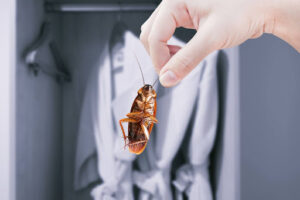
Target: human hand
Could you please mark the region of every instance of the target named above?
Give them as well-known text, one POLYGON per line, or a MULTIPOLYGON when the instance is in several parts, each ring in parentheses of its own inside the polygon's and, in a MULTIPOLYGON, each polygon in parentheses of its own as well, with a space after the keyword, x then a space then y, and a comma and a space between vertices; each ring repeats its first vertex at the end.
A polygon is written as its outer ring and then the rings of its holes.
POLYGON ((166 87, 174 86, 190 72, 210 53, 215 50, 232 47, 240 44, 250 38, 256 38, 260 36, 264 33, 272 33, 285 40, 293 46, 300 52, 300 0, 294 0, 280 1, 272 0, 188 0, 163 0, 159 6, 142 26, 140 38, 151 57, 156 70, 159 74, 161 84, 166 87), (167 45, 167 41, 171 38, 174 32, 177 27, 183 27, 197 30, 195 36, 182 48, 175 46, 167 45))

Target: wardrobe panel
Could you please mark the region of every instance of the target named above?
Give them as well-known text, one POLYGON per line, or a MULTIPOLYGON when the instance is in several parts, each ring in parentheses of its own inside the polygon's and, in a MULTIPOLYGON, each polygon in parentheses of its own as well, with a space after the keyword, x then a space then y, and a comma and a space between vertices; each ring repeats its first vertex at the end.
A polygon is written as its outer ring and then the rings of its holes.
MULTIPOLYGON (((45 18, 44 14, 43 1, 37 0, 31 0, 25 1, 19 0, 17 3, 17 47, 16 94, 16 191, 16 200, 46 200, 61 199, 62 191, 62 99, 62 92, 60 84, 57 83, 53 77, 40 73, 36 77, 26 65, 23 57, 24 51, 37 37, 39 33, 41 24, 45 18)), ((55 67, 52 56, 50 54, 48 45, 43 45, 37 55, 39 62, 48 65, 42 67, 55 67)), ((54 38, 57 33, 56 20, 55 18, 47 17, 51 23, 50 36, 54 38)))
POLYGON ((299 115, 300 111, 300 95, 299 91, 300 81, 300 57, 296 50, 283 41, 271 35, 265 35, 260 38, 255 40, 249 40, 241 46, 241 129, 242 133, 241 138, 241 200, 261 200, 270 199, 274 200, 289 199, 300 199, 300 192, 299 188, 300 176, 300 166, 299 153, 300 133, 299 129, 300 119, 299 115))
POLYGON ((0 199, 7 200, 15 200, 15 128, 15 55, 15 19, 16 21, 15 14, 16 14, 15 10, 16 0, 11 0, 9 1, 0 1, 0 8, 2 9, 0 13, 0 24, 1 30, 0 45, 1 43, 0 54, 1 65, 0 72, 1 79, 0 92, 1 96, 0 101, 0 145, 1 149, 0 154, 0 192, 0 199))

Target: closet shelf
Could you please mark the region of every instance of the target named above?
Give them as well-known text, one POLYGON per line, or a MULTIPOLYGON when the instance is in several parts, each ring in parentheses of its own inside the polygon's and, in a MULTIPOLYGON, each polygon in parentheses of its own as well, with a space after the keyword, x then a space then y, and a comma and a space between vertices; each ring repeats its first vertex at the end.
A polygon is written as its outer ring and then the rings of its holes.
POLYGON ((46 2, 45 4, 45 8, 47 12, 99 12, 116 12, 143 11, 143 12, 148 11, 154 11, 157 6, 158 5, 152 3, 127 4, 123 3, 115 4, 92 3, 58 3, 46 2))

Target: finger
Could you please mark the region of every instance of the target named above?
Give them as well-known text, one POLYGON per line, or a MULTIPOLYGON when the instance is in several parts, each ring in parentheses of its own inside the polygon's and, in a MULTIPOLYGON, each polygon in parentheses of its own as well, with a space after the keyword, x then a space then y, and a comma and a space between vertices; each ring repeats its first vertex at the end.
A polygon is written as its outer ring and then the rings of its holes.
POLYGON ((175 31, 177 25, 175 20, 172 14, 172 9, 164 4, 163 3, 153 23, 151 31, 148 37, 148 42, 150 55, 155 68, 158 73, 164 64, 169 60, 171 56, 167 43, 167 41, 171 38, 175 31))
POLYGON ((172 56, 178 52, 181 48, 181 47, 174 45, 168 45, 169 50, 171 55, 172 56))
POLYGON ((171 50, 167 44, 167 43, 174 33, 177 27, 181 27, 196 28, 193 24, 185 3, 184 2, 168 1, 164 1, 161 5, 161 7, 153 23, 151 31, 148 38, 148 42, 150 54, 155 68, 158 73, 159 73, 161 69, 167 62, 179 49, 174 52, 172 47, 171 50))
POLYGON ((148 37, 153 23, 155 18, 156 18, 158 12, 159 12, 161 6, 161 2, 159 5, 151 15, 144 23, 141 27, 141 30, 140 39, 148 53, 149 53, 148 37))
POLYGON ((141 27, 141 31, 142 31, 147 27, 151 26, 153 22, 156 17, 158 12, 159 12, 161 5, 161 3, 160 3, 150 16, 143 24, 141 27))
POLYGON ((212 28, 215 24, 208 21, 202 25, 192 39, 168 61, 161 71, 160 74, 160 81, 163 86, 168 87, 174 86, 196 67, 204 57, 217 48, 216 40, 213 35, 213 31, 219 31, 212 28))

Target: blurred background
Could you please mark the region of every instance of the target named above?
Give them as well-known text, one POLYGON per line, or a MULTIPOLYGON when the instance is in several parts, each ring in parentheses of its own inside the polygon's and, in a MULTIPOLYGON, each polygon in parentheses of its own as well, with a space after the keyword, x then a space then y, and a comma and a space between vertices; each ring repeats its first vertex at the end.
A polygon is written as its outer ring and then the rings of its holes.
POLYGON ((256 40, 249 40, 240 46, 240 79, 241 129, 240 135, 241 159, 241 199, 298 199, 300 195, 298 188, 300 177, 300 163, 298 157, 300 150, 299 144, 300 139, 298 126, 300 122, 300 118, 299 114, 300 108, 299 104, 300 97, 299 93, 300 55, 292 48, 283 41, 271 35, 265 35, 256 40))
MULTIPOLYGON (((116 12, 101 12, 95 11, 63 12, 57 8, 62 5, 85 5, 101 5, 106 3, 118 5, 120 3, 137 5, 146 4, 157 5, 159 1, 142 0, 114 1, 91 0, 87 2, 82 0, 55 1, 29 0, 16 0, 9 2, 1 2, 0 26, 2 26, 0 55, 3 65, 0 70, 2 77, 0 107, 1 144, 0 189, 0 199, 33 200, 51 200, 55 199, 72 200, 87 200, 92 199, 89 193, 94 184, 78 191, 74 190, 75 161, 78 127, 85 89, 92 67, 99 65, 100 54, 104 51, 104 45, 109 38, 115 23, 121 18, 135 35, 139 35, 140 27, 153 11, 127 12, 123 10, 116 12), (43 66, 41 69, 30 61, 34 60, 43 66), (25 59, 25 54, 29 52, 33 53, 25 59), (49 41, 53 42, 52 47, 48 48, 49 41), (37 48, 39 57, 35 59, 36 53, 37 48), (44 34, 46 38, 39 40, 44 34)), ((257 39, 248 41, 236 48, 226 50, 220 53, 218 62, 219 114, 216 139, 209 160, 210 181, 214 198, 220 200, 247 200, 284 199, 293 200, 300 199, 300 161, 299 157, 300 149, 300 115, 300 55, 291 47, 280 39, 270 35, 264 35, 257 39)), ((178 30, 175 35, 183 41, 188 41, 193 35, 194 31, 178 30)))

